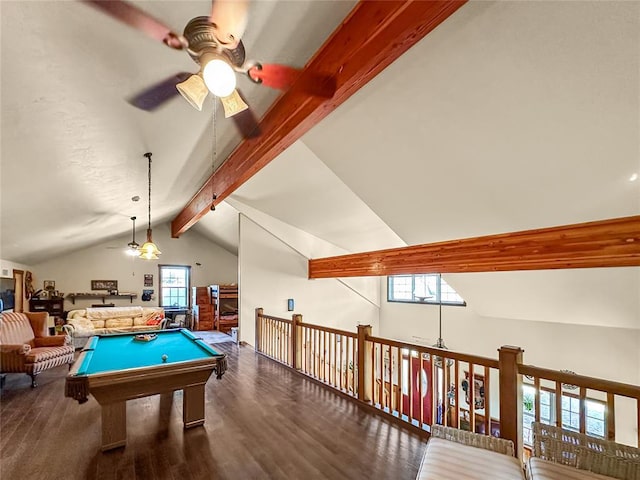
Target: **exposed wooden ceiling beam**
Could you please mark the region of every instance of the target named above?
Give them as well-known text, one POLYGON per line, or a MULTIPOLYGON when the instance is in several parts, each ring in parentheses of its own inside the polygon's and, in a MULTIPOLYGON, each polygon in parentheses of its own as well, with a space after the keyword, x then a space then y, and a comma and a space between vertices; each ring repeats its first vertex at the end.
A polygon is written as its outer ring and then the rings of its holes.
POLYGON ((611 267, 640 266, 640 216, 627 217, 570 225, 508 233, 362 253, 309 260, 309 278, 327 278, 365 276, 377 276, 418 273, 452 273, 611 267))
POLYGON ((172 222, 171 227, 173 237, 178 237, 201 219, 210 209, 213 191, 217 194, 217 203, 225 198, 287 148, 322 119, 334 110, 385 68, 461 7, 467 0, 451 0, 429 1, 417 0, 413 1, 360 1, 342 23, 308 63, 296 84, 275 102, 260 122, 261 135, 257 138, 244 140, 232 153, 215 174, 210 177, 172 222), (333 76, 337 82, 336 94, 330 99, 310 96, 304 86, 305 80, 317 74, 333 76))

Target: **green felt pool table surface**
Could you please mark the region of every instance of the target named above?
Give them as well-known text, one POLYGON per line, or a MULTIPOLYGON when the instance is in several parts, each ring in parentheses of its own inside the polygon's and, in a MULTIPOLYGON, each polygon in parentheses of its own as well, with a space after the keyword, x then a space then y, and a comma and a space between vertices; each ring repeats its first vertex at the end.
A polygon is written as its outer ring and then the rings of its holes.
POLYGON ((97 336, 93 337, 83 350, 88 351, 77 371, 76 375, 86 375, 137 368, 157 366, 164 363, 170 364, 209 358, 220 354, 188 330, 180 330, 155 331, 157 338, 150 341, 139 341, 134 339, 136 334, 121 334, 97 336), (166 355, 166 361, 163 361, 162 355, 166 355))

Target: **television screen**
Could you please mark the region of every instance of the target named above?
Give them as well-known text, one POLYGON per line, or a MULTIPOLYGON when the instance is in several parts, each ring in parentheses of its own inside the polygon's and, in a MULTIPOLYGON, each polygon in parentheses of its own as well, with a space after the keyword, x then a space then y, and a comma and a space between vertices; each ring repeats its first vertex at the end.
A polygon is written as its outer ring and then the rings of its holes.
POLYGON ((3 311, 13 309, 15 306, 15 278, 0 278, 0 307, 3 311))

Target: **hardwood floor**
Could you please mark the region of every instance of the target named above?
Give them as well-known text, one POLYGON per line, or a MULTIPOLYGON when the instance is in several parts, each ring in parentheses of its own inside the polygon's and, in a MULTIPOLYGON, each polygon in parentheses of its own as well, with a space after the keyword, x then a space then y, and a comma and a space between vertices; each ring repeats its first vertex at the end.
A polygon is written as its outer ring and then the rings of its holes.
POLYGON ((206 386, 206 424, 186 431, 182 425, 182 391, 127 401, 127 447, 104 453, 100 451, 101 434, 100 407, 92 397, 83 406, 64 396, 64 379, 68 369, 63 366, 40 374, 38 388, 31 389, 28 375, 9 374, 0 395, 0 479, 32 478, 47 479, 247 479, 414 479, 426 444, 422 438, 366 410, 349 400, 254 352, 251 348, 224 342, 213 347, 229 354, 229 368, 221 381, 211 377, 206 386))

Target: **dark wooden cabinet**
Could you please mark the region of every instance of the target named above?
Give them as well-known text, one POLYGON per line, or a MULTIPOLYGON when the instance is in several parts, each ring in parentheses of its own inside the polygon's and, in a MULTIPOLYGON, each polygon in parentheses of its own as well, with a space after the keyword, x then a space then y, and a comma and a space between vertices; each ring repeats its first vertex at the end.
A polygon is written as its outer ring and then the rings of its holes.
POLYGON ((219 285, 211 285, 210 288, 211 301, 213 306, 214 324, 215 329, 226 333, 230 332, 231 328, 238 326, 238 289, 237 284, 221 284, 219 285))
POLYGON ((64 297, 55 297, 57 298, 45 299, 33 299, 33 298, 29 300, 29 310, 32 312, 41 312, 46 311, 51 316, 63 317, 64 311, 64 297))

